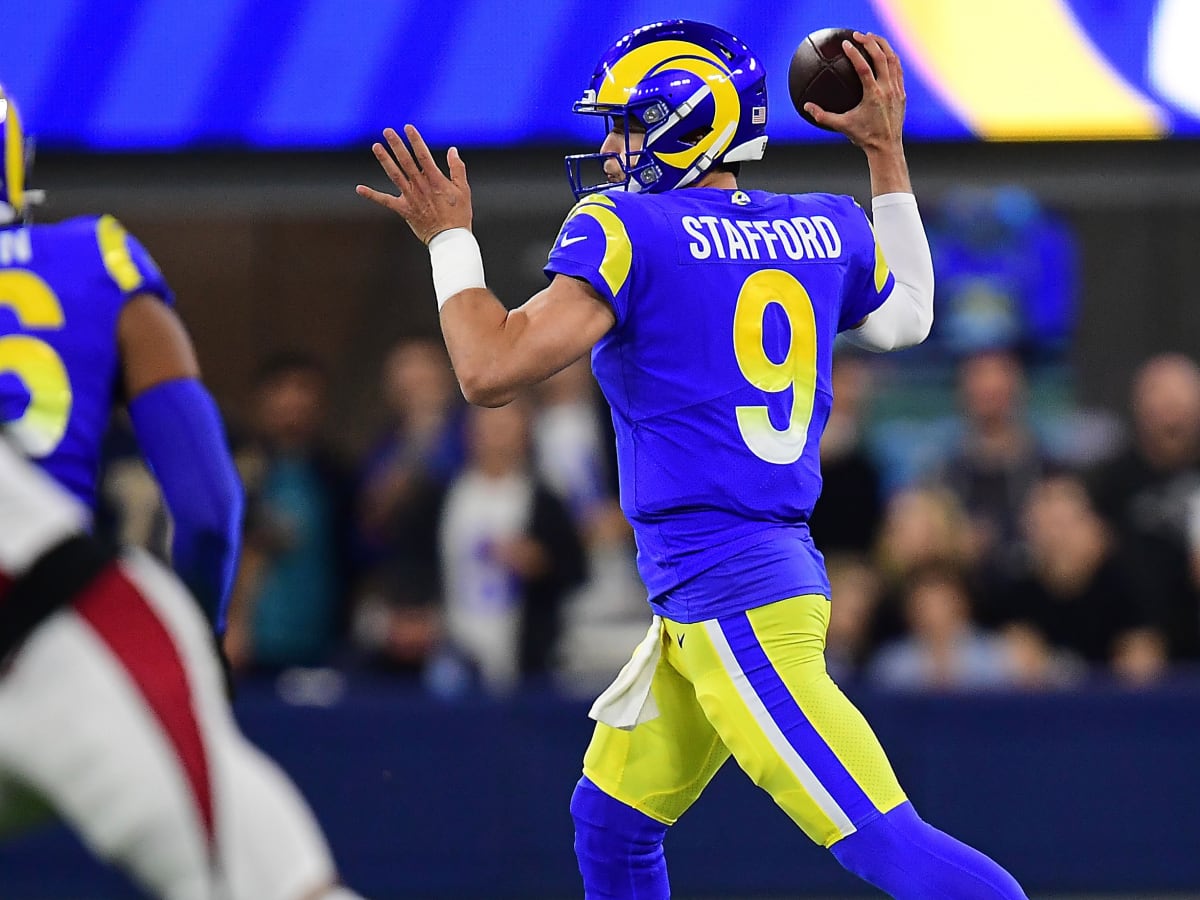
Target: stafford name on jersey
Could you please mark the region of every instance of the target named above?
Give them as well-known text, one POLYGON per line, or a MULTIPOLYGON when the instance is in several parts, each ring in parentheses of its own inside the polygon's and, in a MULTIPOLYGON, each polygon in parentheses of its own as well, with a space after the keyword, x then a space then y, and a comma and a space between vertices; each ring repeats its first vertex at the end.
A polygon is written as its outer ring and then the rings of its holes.
POLYGON ((842 240, 832 221, 824 216, 797 216, 789 219, 745 220, 706 215, 694 216, 681 217, 682 227, 694 240, 687 245, 691 255, 696 260, 720 259, 739 260, 774 260, 835 259, 842 255, 842 240))

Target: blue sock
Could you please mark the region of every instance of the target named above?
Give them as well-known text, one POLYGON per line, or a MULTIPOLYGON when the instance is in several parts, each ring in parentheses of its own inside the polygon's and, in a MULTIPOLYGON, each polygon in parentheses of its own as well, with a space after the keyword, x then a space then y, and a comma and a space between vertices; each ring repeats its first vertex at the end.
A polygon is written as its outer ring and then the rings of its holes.
POLYGON ((1012 876, 987 856, 925 823, 907 801, 833 845, 830 850, 844 867, 897 900, 1027 900, 1026 895, 1012 876))
POLYGON ((663 843, 668 827, 607 795, 586 778, 582 776, 573 794, 570 807, 575 824, 575 848, 587 900, 668 900, 670 893, 663 843))

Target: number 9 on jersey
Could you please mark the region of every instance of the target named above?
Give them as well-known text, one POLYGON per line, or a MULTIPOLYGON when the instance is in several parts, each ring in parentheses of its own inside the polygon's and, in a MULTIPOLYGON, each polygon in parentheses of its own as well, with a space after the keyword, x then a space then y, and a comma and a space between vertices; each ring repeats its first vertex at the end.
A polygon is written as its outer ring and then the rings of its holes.
POLYGON ((777 269, 759 270, 748 277, 740 290, 734 314, 733 339, 735 356, 742 376, 757 389, 774 394, 793 388, 793 401, 787 427, 782 431, 774 428, 767 405, 735 407, 740 435, 751 452, 764 461, 781 465, 793 464, 803 454, 814 406, 817 368, 817 340, 815 318, 810 298, 804 287, 792 275, 777 269), (790 334, 788 350, 783 360, 777 363, 770 358, 764 345, 764 318, 770 304, 778 304, 785 314, 790 334))

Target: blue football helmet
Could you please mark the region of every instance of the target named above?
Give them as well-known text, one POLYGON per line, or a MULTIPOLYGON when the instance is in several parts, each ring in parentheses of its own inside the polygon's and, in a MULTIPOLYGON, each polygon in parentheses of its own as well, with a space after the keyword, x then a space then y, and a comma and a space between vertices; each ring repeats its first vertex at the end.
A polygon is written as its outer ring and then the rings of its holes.
POLYGON ((14 102, 0 85, 0 131, 2 135, 2 158, 0 162, 0 225, 22 220, 26 217, 29 205, 40 197, 40 192, 29 192, 25 187, 30 145, 26 140, 17 108, 14 102))
POLYGON ((566 158, 567 174, 576 199, 603 189, 656 193, 691 185, 716 164, 761 159, 766 143, 766 74, 761 62, 740 39, 715 26, 687 20, 669 20, 640 27, 618 40, 602 57, 582 98, 573 105, 574 112, 605 117, 608 130, 623 125, 625 153, 576 154, 566 158), (602 165, 607 158, 615 158, 625 175, 624 183, 583 183, 582 164, 602 165), (645 132, 643 150, 630 152, 629 133, 645 132))

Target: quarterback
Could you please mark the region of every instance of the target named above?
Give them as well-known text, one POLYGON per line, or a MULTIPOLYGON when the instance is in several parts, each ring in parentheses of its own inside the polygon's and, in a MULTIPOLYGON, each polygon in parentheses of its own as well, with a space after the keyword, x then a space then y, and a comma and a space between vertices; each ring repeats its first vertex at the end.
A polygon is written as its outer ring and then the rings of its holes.
POLYGON ((238 558, 242 503, 241 486, 228 451, 219 412, 201 381, 191 341, 172 308, 173 294, 147 251, 110 215, 82 217, 54 224, 29 223, 35 192, 26 190, 25 137, 16 105, 0 87, 0 127, 4 149, 0 161, 0 421, 28 455, 91 509, 95 504, 102 442, 115 404, 127 408, 141 450, 162 489, 174 525, 172 564, 204 608, 217 634, 224 630, 224 610, 238 558))
POLYGON ((904 91, 900 62, 884 38, 857 33, 874 66, 845 42, 864 85, 864 102, 843 116, 812 108, 816 120, 844 134, 867 155, 873 199, 873 225, 850 197, 821 194, 781 195, 739 188, 739 166, 764 154, 767 112, 763 64, 737 37, 711 25, 674 19, 633 30, 604 54, 574 111, 606 119, 608 131, 599 153, 568 157, 568 174, 577 199, 548 256, 549 287, 510 313, 485 286, 464 163, 451 147, 444 176, 415 128, 388 132, 373 152, 399 193, 384 194, 359 185, 358 192, 400 215, 430 250, 442 332, 468 401, 496 406, 590 351, 593 371, 611 406, 617 440, 622 508, 636 532, 639 568, 656 617, 645 640, 591 712, 597 724, 571 804, 578 860, 588 898, 668 898, 663 838, 730 755, 803 831, 857 875, 896 898, 1023 898, 1016 881, 992 860, 924 822, 906 799, 872 730, 826 674, 823 653, 829 614, 829 581, 806 524, 821 487, 817 447, 830 411, 833 342, 839 332, 865 348, 882 351, 921 343, 932 325, 933 267, 902 150, 904 91))

